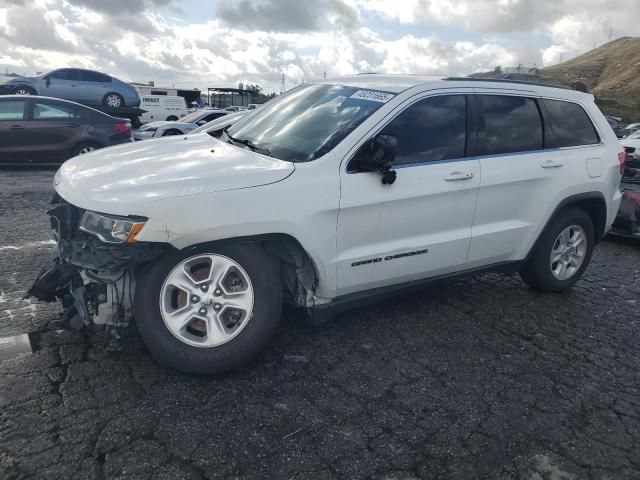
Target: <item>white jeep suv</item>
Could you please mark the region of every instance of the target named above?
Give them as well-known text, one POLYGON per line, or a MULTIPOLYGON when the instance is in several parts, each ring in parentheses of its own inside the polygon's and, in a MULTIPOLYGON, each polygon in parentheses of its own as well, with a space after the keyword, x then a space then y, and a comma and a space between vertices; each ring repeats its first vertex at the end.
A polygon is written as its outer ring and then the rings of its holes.
POLYGON ((532 288, 553 292, 569 289, 583 274, 596 244, 613 223, 620 201, 619 182, 624 153, 591 95, 533 84, 464 78, 359 75, 301 85, 246 115, 217 139, 204 133, 107 148, 66 162, 54 176, 56 193, 50 213, 61 256, 40 274, 30 293, 43 300, 61 299, 65 308, 63 321, 75 327, 94 324, 116 327, 126 325, 134 316, 140 335, 158 362, 183 371, 210 374, 238 366, 259 352, 278 326, 283 300, 306 309, 317 322, 342 309, 423 283, 490 270, 517 272, 532 288))

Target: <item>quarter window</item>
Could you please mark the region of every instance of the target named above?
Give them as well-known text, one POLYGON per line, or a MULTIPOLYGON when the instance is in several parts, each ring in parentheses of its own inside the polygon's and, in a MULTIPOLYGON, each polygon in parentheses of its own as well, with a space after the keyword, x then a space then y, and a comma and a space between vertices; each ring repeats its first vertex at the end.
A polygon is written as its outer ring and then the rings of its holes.
POLYGON ((17 121, 24 120, 25 101, 19 100, 13 100, 9 101, 0 101, 0 121, 17 121))
POLYGON ((588 116, 582 107, 578 104, 562 101, 544 99, 545 109, 552 126, 553 134, 556 147, 565 147, 596 144, 600 141, 596 130, 588 116))
POLYGON ((381 133, 393 135, 398 138, 398 147, 395 164, 407 164, 461 158, 465 156, 467 131, 467 103, 465 95, 445 95, 424 99, 408 107, 386 126, 381 133))
POLYGON ((535 100, 531 98, 512 96, 502 96, 482 95, 480 99, 484 114, 486 146, 486 154, 497 154, 538 150, 543 149, 543 129, 541 117, 535 100))
POLYGON ((80 118, 78 111, 74 108, 70 106, 55 104, 34 103, 33 110, 33 120, 47 120, 70 119, 75 119, 80 118))

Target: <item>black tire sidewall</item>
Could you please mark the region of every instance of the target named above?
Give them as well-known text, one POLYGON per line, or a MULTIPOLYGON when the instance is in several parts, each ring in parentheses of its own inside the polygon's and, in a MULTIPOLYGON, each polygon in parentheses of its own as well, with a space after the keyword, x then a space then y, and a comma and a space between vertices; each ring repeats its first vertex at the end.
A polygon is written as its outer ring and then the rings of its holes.
POLYGON ((72 157, 74 157, 80 155, 80 151, 85 148, 88 147, 94 147, 96 150, 104 147, 96 142, 84 142, 74 147, 74 148, 72 152, 72 157))
POLYGON ((581 277, 589 264, 595 244, 595 230, 590 216, 583 210, 576 208, 570 208, 557 215, 547 227, 536 245, 534 253, 528 261, 522 275, 526 282, 535 288, 545 291, 560 292, 572 287, 581 277), (559 280, 552 273, 550 263, 550 253, 557 238, 562 231, 570 225, 578 225, 584 229, 586 235, 587 247, 584 259, 580 267, 572 277, 566 280, 559 280))
POLYGON ((138 275, 135 296, 136 323, 140 335, 156 360, 161 364, 186 373, 205 374, 213 374, 235 368, 255 357, 274 334, 280 321, 282 297, 276 262, 264 254, 258 246, 247 244, 242 245, 221 245, 193 248, 170 254, 159 261, 155 265, 138 275), (182 260, 201 253, 219 254, 226 256, 238 262, 249 276, 254 290, 254 306, 251 319, 237 337, 217 347, 205 348, 191 346, 177 339, 165 325, 160 312, 159 297, 161 288, 168 274, 182 260))

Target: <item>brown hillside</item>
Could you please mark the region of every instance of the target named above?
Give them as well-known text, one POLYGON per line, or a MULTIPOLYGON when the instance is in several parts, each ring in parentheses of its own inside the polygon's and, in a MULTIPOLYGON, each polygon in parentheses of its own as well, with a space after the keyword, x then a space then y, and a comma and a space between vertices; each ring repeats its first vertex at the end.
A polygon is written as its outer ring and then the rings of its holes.
POLYGON ((628 121, 637 120, 640 116, 640 37, 623 37, 603 45, 580 56, 563 63, 540 70, 540 74, 568 84, 578 81, 584 82, 595 96, 599 104, 605 113, 622 115, 628 121))
MULTIPOLYGON (((594 94, 597 103, 605 114, 620 116, 627 122, 640 121, 640 37, 623 37, 603 45, 589 52, 563 63, 539 70, 537 75, 519 74, 511 74, 509 78, 530 81, 571 86, 581 83, 587 86, 590 92, 594 94)), ((472 75, 478 77, 501 78, 505 75, 497 72, 488 72, 472 75)))

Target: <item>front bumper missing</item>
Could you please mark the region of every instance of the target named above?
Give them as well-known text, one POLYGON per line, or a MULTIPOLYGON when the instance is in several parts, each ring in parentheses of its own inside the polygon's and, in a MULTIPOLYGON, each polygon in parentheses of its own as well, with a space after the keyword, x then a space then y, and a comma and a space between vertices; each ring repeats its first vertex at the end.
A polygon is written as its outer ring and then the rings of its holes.
POLYGON ((167 244, 143 242, 133 244, 113 245, 104 243, 95 237, 78 230, 78 223, 84 211, 67 203, 56 195, 52 202, 53 208, 47 212, 50 216, 52 229, 58 244, 59 256, 40 272, 33 285, 27 292, 27 297, 34 297, 42 301, 51 302, 60 300, 64 309, 61 320, 61 326, 79 329, 92 324, 116 326, 127 326, 133 317, 133 302, 136 277, 145 266, 173 248, 167 244))

